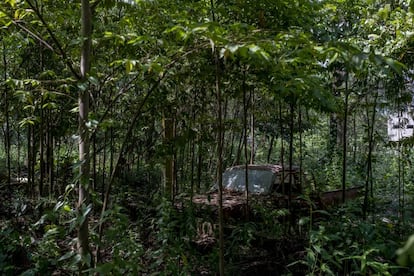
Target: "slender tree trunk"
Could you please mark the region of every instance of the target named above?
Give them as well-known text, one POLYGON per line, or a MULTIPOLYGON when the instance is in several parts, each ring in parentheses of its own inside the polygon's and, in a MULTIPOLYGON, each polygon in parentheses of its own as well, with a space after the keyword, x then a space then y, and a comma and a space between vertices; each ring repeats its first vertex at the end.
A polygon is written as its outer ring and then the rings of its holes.
POLYGON ((348 84, 348 74, 346 71, 345 84, 345 94, 344 113, 343 126, 343 130, 342 147, 343 145, 342 154, 343 159, 342 162, 342 203, 345 203, 346 197, 346 183, 347 161, 347 135, 348 113, 348 101, 349 97, 348 84))
MULTIPOLYGON (((190 181, 191 187, 190 194, 191 198, 190 201, 191 203, 194 194, 195 178, 195 159, 196 155, 195 150, 195 146, 196 142, 195 135, 193 135, 191 136, 190 147, 190 157, 191 162, 190 167, 191 165, 190 172, 190 181)), ((192 112, 192 119, 190 123, 190 127, 192 128, 193 126, 193 122, 195 122, 196 116, 196 112, 193 107, 192 112)), ((195 98, 193 98, 193 103, 195 103, 195 98)))
POLYGON ((40 105, 40 118, 39 139, 39 153, 40 173, 40 177, 38 185, 38 189, 39 197, 42 197, 44 193, 43 191, 44 187, 44 183, 45 173, 44 175, 45 169, 44 152, 44 147, 45 141, 44 143, 45 131, 44 132, 45 124, 44 113, 43 104, 44 106, 43 97, 43 93, 40 93, 41 100, 40 105))
MULTIPOLYGON (((61 185, 60 180, 62 179, 63 175, 63 173, 61 176, 62 164, 62 159, 60 155, 61 154, 57 154, 56 157, 56 163, 57 165, 55 167, 55 185, 54 192, 59 195, 60 193, 61 195, 61 185)), ((57 153, 60 153, 61 144, 61 140, 60 137, 57 137, 57 139, 55 142, 56 147, 56 151, 57 153)))
MULTIPOLYGON (((220 276, 224 276, 224 271, 225 266, 224 253, 225 249, 224 247, 223 220, 224 222, 223 213, 223 180, 222 176, 223 170, 223 145, 224 135, 222 109, 222 95, 220 87, 220 74, 219 55, 218 51, 216 47, 214 47, 214 53, 213 51, 215 66, 215 89, 217 97, 217 107, 218 133, 217 139, 218 143, 217 150, 217 171, 218 185, 219 197, 218 199, 219 209, 219 272, 220 276)), ((215 22, 216 20, 215 11, 214 0, 210 0, 211 9, 212 13, 212 21, 215 22)))
MULTIPOLYGON (((222 96, 222 102, 223 100, 222 109, 223 111, 222 118, 223 123, 226 119, 228 115, 228 106, 229 102, 227 98, 222 96)), ((231 139, 226 139, 224 135, 223 137, 223 156, 231 156, 229 155, 228 154, 228 147, 229 149, 231 145, 230 144, 231 139)), ((224 161, 225 160, 229 158, 223 158, 223 169, 226 164, 224 161)))
MULTIPOLYGON (((110 146, 109 144, 110 150, 110 154, 109 159, 110 157, 109 171, 109 175, 111 175, 114 170, 114 161, 115 151, 114 134, 114 129, 111 125, 110 130, 110 146)), ((103 192, 105 195, 105 192, 106 188, 104 187, 103 192)))
POLYGON ((302 108, 300 104, 299 103, 298 112, 298 119, 299 137, 299 184, 301 189, 303 189, 302 185, 303 183, 303 140, 302 121, 302 108))
POLYGON ((236 156, 234 164, 237 165, 241 163, 241 159, 244 141, 244 137, 246 136, 245 132, 245 128, 243 128, 241 135, 240 135, 238 143, 236 156))
POLYGON ((17 171, 18 169, 17 174, 19 179, 19 183, 22 177, 21 166, 21 131, 20 126, 17 126, 17 171))
POLYGON ((374 147, 373 149, 374 143, 374 132, 375 128, 376 110, 377 104, 378 92, 377 90, 374 96, 374 101, 372 107, 372 114, 369 113, 369 104, 368 99, 366 99, 367 109, 367 128, 368 142, 367 165, 367 169, 365 181, 365 192, 363 210, 363 214, 365 220, 367 218, 367 214, 370 209, 371 205, 374 201, 373 188, 373 179, 372 162, 373 162, 372 158, 374 147))
POLYGON ((372 109, 370 137, 369 144, 369 162, 371 163, 369 171, 370 189, 370 193, 373 205, 374 204, 375 204, 374 198, 373 179, 372 157, 374 150, 374 144, 375 130, 376 112, 377 108, 378 92, 377 89, 374 96, 374 100, 372 109))
POLYGON ((286 194, 284 182, 285 173, 284 154, 284 143, 283 139, 284 133, 282 115, 282 103, 280 99, 279 102, 279 115, 280 133, 281 144, 280 155, 280 161, 283 168, 282 171, 281 175, 281 179, 282 183, 281 182, 282 188, 282 194, 286 194))
POLYGON ((272 152, 273 150, 273 146, 275 139, 275 135, 272 134, 270 139, 268 152, 267 157, 267 163, 270 163, 271 159, 272 152))
POLYGON ((28 195, 29 193, 32 197, 33 189, 33 185, 31 173, 31 152, 32 154, 31 145, 31 126, 29 123, 27 126, 26 140, 27 154, 25 157, 25 159, 24 163, 27 168, 28 188, 28 195))
MULTIPOLYGON (((172 193, 172 201, 174 201, 175 196, 178 194, 179 190, 179 175, 178 168, 181 168, 182 170, 181 179, 183 179, 183 177, 185 174, 185 168, 183 160, 181 160, 182 162, 180 166, 176 164, 179 156, 180 155, 178 150, 176 150, 174 144, 173 147, 173 151, 174 149, 173 156, 173 171, 172 169, 173 175, 173 183, 172 188, 173 186, 172 193)), ((184 154, 185 148, 184 146, 181 150, 181 154, 182 158, 184 158, 184 154)), ((174 134, 173 134, 174 136, 176 135, 174 134)))
POLYGON ((49 169, 51 164, 50 163, 50 150, 51 142, 49 138, 50 138, 50 129, 51 131, 50 124, 50 111, 47 107, 45 110, 45 120, 46 118, 45 127, 45 167, 45 174, 44 172, 45 178, 45 182, 47 186, 48 190, 47 191, 48 195, 46 196, 50 197, 51 195, 51 191, 50 178, 49 169))
POLYGON ((256 154, 255 149, 256 147, 255 142, 255 125, 254 106, 254 93, 253 89, 250 90, 251 108, 251 114, 250 118, 251 122, 250 128, 251 140, 251 149, 250 164, 254 164, 255 154, 256 154))
MULTIPOLYGON (((39 95, 40 95, 40 117, 39 140, 39 155, 40 173, 40 177, 38 185, 39 197, 45 196, 44 195, 45 173, 45 144, 45 140, 47 129, 47 122, 45 119, 45 111, 44 104, 45 106, 44 97, 44 91, 41 91, 39 95)), ((44 62, 43 47, 39 41, 39 67, 40 71, 44 71, 44 62)), ((39 13, 41 13, 42 5, 39 5, 39 13)))
MULTIPOLYGON (((332 157, 338 153, 339 146, 342 139, 340 132, 340 128, 341 122, 339 117, 337 113, 332 113, 330 116, 330 123, 329 121, 330 127, 328 145, 328 154, 329 162, 333 162, 332 157)), ((343 72, 341 68, 336 68, 333 73, 332 94, 336 97, 340 97, 340 91, 338 88, 342 86, 343 80, 343 72)))
POLYGON ((36 194, 35 189, 36 191, 35 184, 35 174, 36 154, 36 140, 35 128, 31 125, 29 126, 30 132, 30 140, 29 140, 31 152, 29 161, 28 161, 30 165, 29 179, 30 177, 31 186, 32 190, 31 190, 33 198, 37 195, 36 194))
POLYGON ((107 152, 106 148, 108 137, 107 131, 105 131, 104 137, 104 141, 102 163, 102 175, 101 191, 101 197, 102 203, 104 200, 105 189, 106 175, 106 165, 107 159, 106 161, 107 152))
MULTIPOLYGON (((231 147, 230 151, 229 156, 233 157, 234 156, 231 163, 233 166, 240 163, 240 149, 243 138, 243 135, 238 136, 239 133, 234 131, 231 131, 231 147), (236 142, 237 138, 239 137, 237 145, 236 142)), ((240 117, 239 116, 239 110, 238 105, 239 107, 238 103, 233 109, 234 111, 233 115, 232 113, 233 119, 240 117)))
MULTIPOLYGON (((3 92, 4 102, 5 127, 4 135, 5 143, 4 143, 6 155, 7 180, 7 184, 9 192, 10 196, 12 191, 11 182, 11 156, 10 152, 11 144, 10 142, 11 138, 10 129, 9 106, 8 89, 5 87, 3 92)), ((8 72, 7 55, 4 41, 3 43, 3 66, 4 70, 3 81, 7 81, 7 70, 8 72)))
POLYGON ((243 82, 242 86, 243 94, 243 123, 244 135, 243 139, 244 149, 245 173, 245 198, 246 202, 245 207, 245 214, 246 220, 248 219, 249 199, 249 189, 248 172, 249 174, 248 167, 249 162, 248 145, 248 113, 249 99, 247 98, 246 79, 246 72, 244 68, 243 73, 243 82))
POLYGON ((54 178, 55 180, 54 173, 54 154, 55 140, 52 129, 53 128, 52 123, 52 110, 49 110, 49 116, 48 120, 49 124, 49 129, 47 134, 48 136, 48 147, 47 155, 48 171, 49 191, 49 195, 52 196, 54 191, 54 178))
POLYGON ((224 250, 225 252, 224 243, 224 239, 223 226, 224 222, 223 213, 223 180, 222 176, 223 172, 223 156, 222 158, 223 150, 223 144, 224 136, 222 112, 222 103, 220 85, 220 80, 219 61, 217 49, 215 49, 216 77, 216 82, 217 104, 218 114, 217 112, 218 120, 218 144, 217 153, 218 157, 217 166, 218 181, 219 193, 219 271, 221 276, 224 276, 224 250))
POLYGON ((199 192, 201 188, 202 177, 203 167, 203 146, 202 135, 200 135, 198 144, 198 148, 197 167, 197 188, 199 192))
POLYGON ((93 154, 92 159, 92 180, 92 190, 96 191, 97 175, 97 155, 96 150, 97 152, 96 141, 96 135, 94 135, 92 141, 92 150, 93 154))
POLYGON ((164 129, 164 135, 165 143, 167 146, 168 150, 165 162, 164 183, 164 190, 165 198, 172 201, 174 196, 174 187, 175 179, 174 174, 175 176, 174 169, 174 151, 172 143, 173 143, 174 131, 174 120, 170 117, 164 117, 163 121, 164 129))
MULTIPOLYGON (((89 111, 89 89, 80 89, 78 101, 79 109, 79 153, 80 169, 78 203, 77 207, 78 215, 84 217, 78 228, 78 252, 81 257, 80 274, 82 270, 91 266, 93 258, 92 258, 89 246, 89 235, 88 222, 89 222, 87 209, 89 205, 89 196, 90 182, 89 178, 90 174, 90 149, 88 128, 87 126, 89 111)), ((80 68, 81 76, 81 81, 86 84, 89 72, 90 72, 92 49, 91 39, 92 33, 92 15, 89 0, 81 0, 81 37, 83 41, 82 43, 80 68)))
MULTIPOLYGON (((401 197, 402 199, 402 188, 404 185, 403 179, 402 174, 403 176, 402 163, 402 146, 399 140, 398 143, 398 166, 398 197, 399 215, 401 219, 402 217, 402 206, 403 208, 401 197)), ((400 123, 399 121, 399 125, 401 125, 400 123)))
POLYGON ((356 120, 356 115, 354 111, 353 118, 353 158, 352 156, 353 164, 357 163, 356 162, 357 145, 357 141, 358 137, 357 135, 356 120))
MULTIPOLYGON (((201 187, 203 167, 203 153, 204 155, 203 148, 203 139, 205 130, 205 126, 202 122, 199 126, 200 130, 201 130, 197 137, 198 142, 197 145, 197 188, 199 192, 201 188, 201 187)), ((204 114, 205 110, 205 106, 202 101, 202 103, 200 113, 200 114, 204 114)))
POLYGON ((232 165, 233 164, 235 159, 233 159, 232 157, 233 157, 235 145, 235 138, 236 136, 234 132, 232 131, 230 135, 231 135, 231 138, 229 139, 230 143, 228 155, 231 158, 232 158, 232 165))
POLYGON ((294 224, 293 217, 294 219, 293 212, 294 212, 292 208, 292 197, 293 171, 293 144, 294 138, 293 140, 294 132, 294 101, 293 96, 290 103, 290 120, 289 127, 290 131, 289 140, 289 177, 288 182, 289 180, 288 191, 288 208, 291 215, 290 216, 290 224, 289 231, 291 228, 294 224))

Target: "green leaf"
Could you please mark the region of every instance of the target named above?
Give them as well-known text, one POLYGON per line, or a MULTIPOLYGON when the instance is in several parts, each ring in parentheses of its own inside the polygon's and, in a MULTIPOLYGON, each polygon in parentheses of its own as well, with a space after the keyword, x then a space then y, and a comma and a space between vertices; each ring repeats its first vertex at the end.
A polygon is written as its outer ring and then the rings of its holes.
POLYGON ((401 248, 396 251, 397 257, 398 255, 397 260, 398 264, 402 266, 407 266, 414 265, 414 235, 411 235, 408 239, 405 245, 401 248))
POLYGON ((113 8, 116 4, 118 2, 114 0, 103 0, 102 2, 103 6, 107 9, 113 8))
POLYGON ((58 261, 63 261, 73 257, 75 254, 75 252, 71 251, 68 252, 59 258, 58 261))
POLYGON ((200 33, 205 32, 209 29, 208 28, 207 26, 199 26, 192 29, 193 34, 194 33, 200 33))
POLYGON ((89 77, 88 79, 91 84, 98 86, 99 84, 99 82, 97 78, 93 76, 89 76, 89 77))
POLYGON ((140 35, 142 36, 138 36, 128 41, 127 44, 131 45, 135 45, 142 44, 144 42, 149 41, 149 37, 144 35, 140 35))
POLYGON ((56 212, 58 210, 64 205, 64 202, 62 201, 58 201, 55 205, 53 210, 56 212))
POLYGON ((158 63, 155 62, 151 63, 149 70, 150 73, 151 71, 156 73, 159 74, 163 71, 163 69, 161 65, 158 63))
POLYGON ((67 204, 66 203, 63 207, 63 210, 69 212, 71 211, 71 209, 69 205, 67 204))
POLYGON ((134 60, 127 60, 125 63, 125 68, 128 75, 134 68, 136 64, 136 61, 134 60))
POLYGON ((401 74, 403 70, 407 69, 407 67, 402 63, 391 58, 385 58, 385 63, 389 65, 396 73, 401 74))
POLYGON ((95 271, 101 273, 102 275, 106 275, 110 273, 110 271, 111 273, 114 267, 114 264, 110 263, 104 263, 106 264, 102 264, 96 267, 95 271))
POLYGON ((81 91, 86 91, 88 88, 88 83, 86 82, 81 82, 83 83, 78 83, 77 86, 81 91))
POLYGON ((390 4, 386 4, 384 7, 379 9, 378 14, 378 15, 381 19, 386 20, 388 17, 391 10, 391 8, 390 4))
POLYGON ((249 49, 247 47, 243 46, 239 47, 238 48, 238 52, 241 57, 246 58, 248 57, 248 53, 249 49))
POLYGON ((15 8, 16 6, 16 1, 14 0, 5 0, 5 2, 10 4, 11 7, 15 8))

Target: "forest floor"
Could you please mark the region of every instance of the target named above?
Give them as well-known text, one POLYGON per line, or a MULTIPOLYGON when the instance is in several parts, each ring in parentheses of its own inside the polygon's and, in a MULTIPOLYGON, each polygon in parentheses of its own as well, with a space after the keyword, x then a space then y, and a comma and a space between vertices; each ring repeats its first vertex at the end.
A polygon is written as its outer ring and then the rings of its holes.
MULTIPOLYGON (((306 228, 308 220, 298 221, 292 232, 282 228, 277 232, 269 228, 273 225, 248 222, 244 222, 226 229, 225 238, 227 271, 233 275, 303 275, 309 272, 310 265, 321 266, 325 263, 334 266, 336 262, 323 254, 344 254, 339 259, 345 261, 350 250, 354 250, 355 254, 350 256, 356 260, 366 252, 373 252, 371 263, 395 265, 395 251, 407 237, 408 233, 400 232, 412 228, 410 222, 401 227, 399 219, 399 202, 389 199, 376 206, 376 212, 365 222, 359 219, 360 214, 352 215, 346 210, 330 210, 330 214, 320 220, 312 223, 313 231, 318 234, 317 239, 310 235, 310 230, 306 228), (311 257, 315 253, 318 259, 313 264, 311 257)), ((121 213, 114 213, 114 217, 106 222, 109 228, 113 228, 113 232, 108 231, 108 237, 114 235, 112 243, 127 247, 117 251, 114 246, 103 247, 101 254, 103 262, 115 264, 116 254, 132 254, 133 247, 140 246, 139 261, 132 258, 129 265, 140 267, 140 274, 152 275, 153 273, 168 270, 168 263, 175 254, 181 254, 179 266, 184 266, 191 262, 190 257, 196 262, 196 268, 190 268, 190 272, 202 275, 214 275, 214 265, 218 247, 216 234, 189 237, 188 228, 191 224, 186 222, 188 216, 172 210, 167 216, 161 212, 159 206, 153 205, 146 192, 136 191, 135 195, 128 193, 129 199, 125 202, 125 195, 120 197, 121 213), (138 233, 137 244, 130 243, 128 239, 128 231, 138 233), (163 259, 158 267, 153 265, 160 257, 160 253, 163 259)), ((66 254, 74 249, 70 247, 70 240, 76 236, 73 229, 68 231, 68 225, 59 228, 61 232, 53 234, 54 239, 50 239, 50 230, 54 230, 59 220, 55 211, 56 201, 45 198, 33 199, 26 195, 25 184, 16 182, 10 187, 4 184, 0 185, 0 267, 10 267, 6 272, 0 270, 2 275, 14 275, 47 265, 43 270, 55 275, 63 275, 72 273, 69 264, 64 263, 66 254)), ((99 223, 99 212, 91 216, 91 230, 99 223)), ((406 215, 412 214, 412 208, 406 208, 406 215)), ((360 267, 357 260, 352 264, 360 267)), ((93 240, 96 240, 96 234, 92 233, 93 240)), ((411 200, 407 195, 406 204, 411 200)))

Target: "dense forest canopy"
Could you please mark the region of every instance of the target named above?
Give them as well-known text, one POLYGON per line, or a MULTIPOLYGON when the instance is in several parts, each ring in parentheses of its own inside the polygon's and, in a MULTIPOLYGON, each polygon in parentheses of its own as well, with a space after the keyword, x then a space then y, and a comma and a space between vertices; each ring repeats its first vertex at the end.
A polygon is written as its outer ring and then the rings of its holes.
POLYGON ((0 121, 2 129, 0 136, 0 271, 2 275, 114 274, 139 275, 246 275, 267 273, 274 275, 385 275, 413 273, 413 200, 412 137, 388 140, 387 126, 398 131, 414 127, 403 120, 412 121, 414 40, 414 1, 394 0, 282 0, 232 1, 98 0, 92 1, 7 0, 0 2, 0 121), (271 168, 280 186, 274 193, 277 202, 249 193, 249 170, 245 170, 245 189, 234 202, 243 202, 238 218, 228 218, 228 191, 223 188, 223 171, 231 166, 262 164, 264 170, 271 168), (209 208, 200 207, 193 199, 207 194, 209 208), (351 193, 356 186, 361 191, 358 195, 351 193))

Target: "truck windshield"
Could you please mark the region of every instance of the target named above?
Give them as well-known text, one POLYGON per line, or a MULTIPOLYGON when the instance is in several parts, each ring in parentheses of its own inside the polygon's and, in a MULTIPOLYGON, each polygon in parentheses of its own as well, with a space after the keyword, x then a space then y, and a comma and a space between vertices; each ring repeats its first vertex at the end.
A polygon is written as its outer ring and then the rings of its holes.
MULTIPOLYGON (((249 193, 267 194, 271 191, 271 187, 274 180, 274 174, 272 171, 260 169, 248 169, 248 187, 249 193)), ((231 169, 223 172, 223 186, 225 189, 240 192, 244 192, 246 184, 245 183, 245 169, 231 169)))

